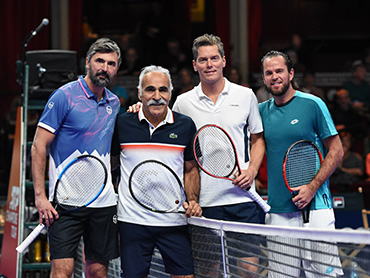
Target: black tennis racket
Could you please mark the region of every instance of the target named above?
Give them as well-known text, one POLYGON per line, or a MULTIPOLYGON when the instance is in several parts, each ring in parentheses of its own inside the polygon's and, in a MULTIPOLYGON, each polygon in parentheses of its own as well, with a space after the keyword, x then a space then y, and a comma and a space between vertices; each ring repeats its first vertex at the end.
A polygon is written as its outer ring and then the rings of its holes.
POLYGON ((170 167, 159 161, 155 160, 146 160, 135 166, 129 178, 129 190, 135 201, 143 207, 153 212, 162 213, 166 213, 175 212, 184 213, 186 212, 179 209, 182 208, 183 203, 187 201, 185 192, 181 181, 174 171, 170 167))
MULTIPOLYGON (((61 172, 56 182, 54 191, 53 204, 55 204, 55 208, 59 207, 63 210, 60 215, 78 210, 87 206, 94 202, 102 192, 107 182, 107 169, 103 162, 97 157, 89 155, 81 155, 70 162, 61 172)), ((41 232, 45 228, 45 224, 39 224, 16 249, 19 253, 23 253, 24 251, 41 232)))
MULTIPOLYGON (((235 146, 229 134, 222 128, 213 124, 209 124, 200 128, 195 135, 193 143, 193 150, 196 162, 202 171, 211 176, 216 178, 227 179, 233 181, 235 177, 235 173, 241 173, 241 171, 235 146)), ((256 192, 251 188, 246 191, 253 200, 258 203, 265 213, 270 210, 270 206, 263 200, 257 192, 256 192)))
MULTIPOLYGON (((288 189, 294 197, 297 192, 293 191, 292 188, 293 188, 307 184, 311 182, 319 170, 323 161, 323 158, 321 152, 316 144, 308 140, 299 140, 291 145, 286 152, 284 159, 283 166, 283 175, 285 183, 288 189)), ((302 215, 304 224, 307 224, 309 221, 309 217, 310 209, 312 201, 302 210, 302 215)))

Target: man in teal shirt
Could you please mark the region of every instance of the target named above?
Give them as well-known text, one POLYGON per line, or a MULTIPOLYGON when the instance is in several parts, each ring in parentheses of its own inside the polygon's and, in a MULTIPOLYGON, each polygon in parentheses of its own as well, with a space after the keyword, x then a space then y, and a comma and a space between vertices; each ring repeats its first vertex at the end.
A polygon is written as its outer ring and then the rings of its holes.
MULTIPOLYGON (((270 213, 266 214, 266 224, 274 225, 299 227, 303 225, 301 210, 307 206, 312 199, 309 223, 310 228, 335 229, 335 221, 328 179, 341 160, 343 155, 341 142, 327 107, 322 100, 314 96, 298 91, 294 79, 294 71, 290 57, 284 53, 276 51, 270 51, 262 59, 262 75, 265 87, 274 96, 269 100, 259 105, 263 124, 266 144, 268 183, 268 202, 271 207, 270 213), (283 180, 282 165, 285 152, 292 143, 303 139, 310 140, 319 146, 325 158, 320 170, 310 183, 296 188, 297 194, 293 199, 283 180)), ((269 252, 270 266, 269 277, 284 277, 283 273, 288 273, 295 277, 299 277, 301 261, 306 272, 306 277, 313 277, 311 271, 324 273, 333 277, 343 274, 340 264, 337 247, 327 246, 326 250, 331 248, 328 254, 320 259, 326 263, 321 265, 319 259, 303 260, 304 253, 301 248, 304 242, 296 239, 284 239, 297 248, 291 247, 285 256, 281 253, 269 252), (291 266, 280 263, 288 260, 291 266)), ((270 245, 273 250, 280 247, 270 245)))

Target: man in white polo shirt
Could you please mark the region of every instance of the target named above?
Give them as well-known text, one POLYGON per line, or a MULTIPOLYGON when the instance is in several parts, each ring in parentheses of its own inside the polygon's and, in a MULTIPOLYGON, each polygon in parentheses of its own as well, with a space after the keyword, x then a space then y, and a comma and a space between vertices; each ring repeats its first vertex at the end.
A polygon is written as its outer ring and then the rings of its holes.
MULTIPOLYGON (((235 143, 241 168, 241 174, 232 182, 228 180, 217 179, 201 172, 201 186, 199 202, 203 210, 203 216, 214 219, 253 223, 260 223, 260 218, 258 205, 250 199, 246 191, 242 190, 251 187, 255 188, 254 181, 264 156, 265 144, 263 137, 263 128, 258 108, 258 103, 254 93, 251 89, 229 82, 223 75, 223 69, 226 64, 223 45, 218 36, 206 34, 195 39, 193 43, 193 68, 199 74, 200 84, 193 89, 179 96, 174 104, 173 109, 192 118, 198 129, 206 124, 217 124, 228 132, 235 143)), ((247 277, 247 272, 256 272, 258 260, 257 256, 246 257, 240 253, 234 256, 243 257, 242 260, 238 260, 238 266, 246 271, 241 270, 241 275, 247 277)), ((246 241, 250 240, 257 241, 249 236, 240 238, 240 234, 237 238, 246 241)), ((217 270, 215 265, 212 272, 216 275, 217 270)), ((256 255, 256 250, 249 251, 256 255)))
MULTIPOLYGON (((254 180, 257 174, 265 153, 265 142, 263 136, 263 127, 256 97, 253 91, 249 88, 229 82, 223 75, 223 68, 227 65, 222 42, 218 36, 205 34, 194 40, 192 49, 193 55, 193 68, 199 74, 200 84, 193 89, 178 96, 172 110, 191 117, 195 124, 197 129, 207 124, 215 124, 220 126, 229 133, 236 147, 239 161, 242 171, 233 182, 227 180, 214 178, 200 171, 201 182, 200 187, 199 203, 202 208, 204 217, 221 220, 251 223, 260 223, 260 210, 257 204, 252 200, 244 189, 255 188, 254 180)), ((252 248, 244 250, 243 254, 229 251, 229 255, 240 258, 237 262, 240 276, 245 277, 258 270, 258 250, 252 248), (252 255, 246 257, 247 253, 252 255)), ((219 263, 200 267, 208 271, 204 273, 208 277, 218 277, 219 263)), ((228 236, 233 237, 237 240, 256 243, 259 239, 250 235, 242 235, 229 232, 228 236)), ((206 259, 202 253, 203 259, 202 263, 219 259, 212 255, 220 252, 216 247, 206 259)), ((139 111, 140 103, 130 107, 128 111, 135 112, 139 111)))

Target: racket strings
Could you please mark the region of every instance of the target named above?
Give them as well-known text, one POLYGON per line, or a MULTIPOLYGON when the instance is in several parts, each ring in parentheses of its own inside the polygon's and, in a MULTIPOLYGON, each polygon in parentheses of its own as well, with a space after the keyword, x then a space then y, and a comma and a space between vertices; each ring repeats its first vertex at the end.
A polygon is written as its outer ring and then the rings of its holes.
POLYGON ((58 204, 68 209, 80 207, 85 205, 94 199, 100 192, 104 186, 106 175, 105 169, 101 162, 94 158, 90 157, 85 157, 77 160, 67 168, 60 178, 59 182, 56 189, 56 200, 58 204))
POLYGON ((226 177, 230 176, 233 171, 235 167, 236 161, 236 157, 234 149, 229 137, 219 128, 214 126, 209 126, 199 131, 198 137, 195 143, 195 153, 199 163, 203 168, 207 172, 213 175, 221 177, 226 177))
POLYGON ((311 145, 306 143, 302 143, 294 146, 289 152, 287 156, 286 165, 286 176, 288 183, 291 188, 307 184, 312 181, 319 169, 321 164, 320 157, 318 151, 311 145))
POLYGON ((136 169, 131 177, 130 189, 133 196, 139 203, 153 211, 160 211, 164 212, 174 211, 180 208, 185 200, 185 194, 175 175, 165 167, 152 161, 151 163, 145 163, 136 169))

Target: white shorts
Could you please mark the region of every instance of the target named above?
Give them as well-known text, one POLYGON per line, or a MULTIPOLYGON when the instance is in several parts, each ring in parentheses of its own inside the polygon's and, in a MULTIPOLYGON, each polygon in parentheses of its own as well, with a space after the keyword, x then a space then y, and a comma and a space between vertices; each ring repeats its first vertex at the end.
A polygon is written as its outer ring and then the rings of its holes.
MULTIPOLYGON (((328 276, 336 277, 343 274, 337 246, 334 244, 318 242, 314 242, 306 240, 284 237, 270 236, 268 242, 268 248, 270 251, 268 255, 269 261, 269 269, 268 277, 273 278, 287 277, 287 273, 291 277, 300 277, 301 268, 301 262, 307 278, 329 277, 328 276), (317 274, 322 272, 324 275, 317 274)), ((302 212, 294 212, 292 213, 268 213, 265 220, 267 225, 272 225, 296 227, 303 227, 302 212)), ((310 211, 309 223, 308 227, 315 228, 327 229, 331 230, 335 229, 335 219, 333 209, 322 209, 320 210, 314 210, 310 211)))

